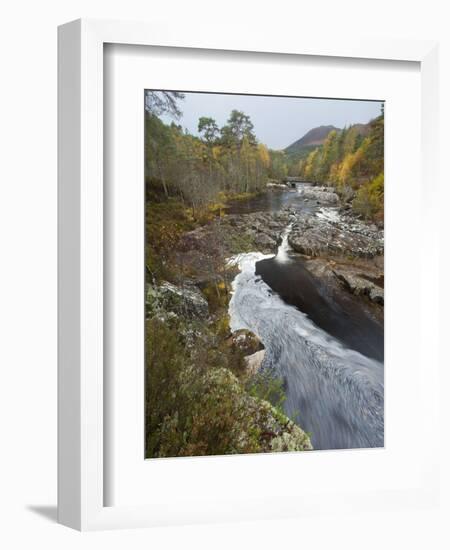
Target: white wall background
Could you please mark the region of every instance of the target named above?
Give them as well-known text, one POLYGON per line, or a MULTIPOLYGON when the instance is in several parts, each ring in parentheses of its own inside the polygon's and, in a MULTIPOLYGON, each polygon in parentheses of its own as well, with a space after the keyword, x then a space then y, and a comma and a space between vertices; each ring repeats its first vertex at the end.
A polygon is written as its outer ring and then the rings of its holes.
MULTIPOLYGON (((266 29, 268 34, 302 32, 302 28, 316 29, 319 34, 340 34, 439 39, 441 43, 441 144, 442 204, 443 307, 449 305, 445 281, 450 280, 449 264, 446 260, 449 233, 448 211, 450 182, 446 183, 450 120, 448 101, 450 97, 450 36, 445 1, 381 0, 369 4, 356 0, 322 0, 318 2, 288 0, 248 2, 229 0, 225 2, 169 0, 156 2, 149 0, 67 0, 63 2, 16 0, 3 7, 0 40, 2 84, 0 88, 0 190, 0 290, 0 445, 0 545, 5 548, 44 547, 48 549, 96 548, 100 545, 110 548, 281 548, 285 547, 365 549, 396 548, 449 548, 450 535, 445 525, 450 513, 449 504, 450 486, 448 473, 444 470, 442 508, 423 512, 402 512, 395 516, 365 516, 312 518, 261 523, 81 534, 56 525, 56 295, 56 25, 81 17, 124 19, 179 18, 198 35, 204 27, 212 28, 216 21, 229 22, 231 35, 242 32, 254 25, 266 29)), ((450 377, 443 368, 442 407, 443 461, 450 462, 448 437, 450 416, 447 396, 450 377)), ((442 332, 444 342, 449 331, 442 311, 442 332)))

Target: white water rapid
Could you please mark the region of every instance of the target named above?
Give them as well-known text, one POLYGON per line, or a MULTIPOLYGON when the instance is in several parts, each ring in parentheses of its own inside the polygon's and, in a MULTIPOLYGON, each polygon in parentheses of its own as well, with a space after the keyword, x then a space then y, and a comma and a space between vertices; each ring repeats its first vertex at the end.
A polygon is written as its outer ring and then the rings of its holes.
MULTIPOLYGON (((256 262, 275 256, 258 253, 246 253, 232 258, 229 262, 239 266, 240 272, 232 283, 232 296, 229 307, 231 331, 246 328, 257 334, 266 348, 263 368, 270 368, 285 381, 286 393, 285 412, 297 421, 302 428, 312 434, 312 442, 315 449, 326 449, 376 447, 384 445, 384 368, 382 363, 347 348, 336 339, 318 327, 303 313, 296 308, 285 303, 255 272, 256 262)), ((287 239, 290 229, 289 225, 284 234, 275 261, 285 263, 291 261, 287 239)))

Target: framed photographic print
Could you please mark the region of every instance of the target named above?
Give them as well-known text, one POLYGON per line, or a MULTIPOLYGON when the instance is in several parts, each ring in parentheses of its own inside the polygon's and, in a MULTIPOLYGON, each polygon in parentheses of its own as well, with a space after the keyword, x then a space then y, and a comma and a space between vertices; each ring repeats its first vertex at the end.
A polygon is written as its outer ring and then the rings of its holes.
POLYGON ((59 38, 59 521, 79 530, 294 516, 326 511, 428 505, 436 500, 438 482, 433 432, 438 368, 436 333, 437 296, 426 291, 437 276, 436 228, 433 212, 437 182, 433 160, 436 149, 436 44, 424 42, 314 40, 249 36, 232 39, 220 31, 195 42, 182 28, 175 41, 166 29, 150 24, 81 20, 60 27, 59 38), (418 438, 427 431, 427 445, 417 445, 418 438), (415 297, 415 314, 411 315, 411 296, 415 297))

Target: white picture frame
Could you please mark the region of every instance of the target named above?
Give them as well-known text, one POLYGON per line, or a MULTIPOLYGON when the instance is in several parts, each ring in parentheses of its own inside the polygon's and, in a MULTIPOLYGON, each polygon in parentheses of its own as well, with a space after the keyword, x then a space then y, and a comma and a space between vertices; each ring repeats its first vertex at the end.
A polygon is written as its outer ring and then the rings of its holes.
MULTIPOLYGON (((104 279, 103 106, 104 89, 103 68, 104 44, 121 44, 216 50, 372 60, 416 62, 420 64, 421 94, 422 215, 427 224, 430 246, 428 266, 421 265, 424 277, 435 278, 439 251, 436 225, 433 216, 439 187, 436 171, 438 103, 437 93, 438 51, 436 42, 383 40, 349 40, 333 37, 314 39, 306 35, 270 38, 252 31, 243 36, 231 37, 226 29, 217 28, 197 39, 184 27, 173 22, 170 29, 155 23, 79 20, 60 27, 58 36, 59 134, 58 160, 59 258, 58 447, 58 517, 60 523, 81 530, 120 528, 272 517, 276 514, 263 497, 245 503, 238 499, 207 509, 191 495, 183 495, 185 505, 163 510, 154 505, 105 506, 104 445, 104 352, 103 347, 104 279)), ((327 495, 327 506, 343 510, 357 508, 370 509, 434 503, 438 494, 438 456, 435 450, 432 459, 422 471, 420 486, 366 495, 364 499, 353 494, 327 495)), ((438 353, 431 351, 428 357, 427 376, 422 386, 420 398, 430 417, 438 417, 435 402, 438 392, 438 353)), ((316 513, 322 513, 322 498, 304 500, 298 495, 298 502, 278 506, 277 517, 316 513)), ((438 317, 437 287, 426 304, 421 304, 421 313, 426 308, 427 318, 438 317)))

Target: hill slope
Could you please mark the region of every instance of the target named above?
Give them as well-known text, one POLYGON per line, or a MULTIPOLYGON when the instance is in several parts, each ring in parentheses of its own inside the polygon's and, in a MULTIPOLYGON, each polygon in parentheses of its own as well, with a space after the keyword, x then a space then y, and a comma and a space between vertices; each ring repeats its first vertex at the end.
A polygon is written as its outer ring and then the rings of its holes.
POLYGON ((333 130, 340 131, 340 129, 335 127, 332 125, 325 126, 321 126, 314 128, 310 130, 302 137, 287 147, 283 150, 288 154, 295 154, 300 152, 305 149, 311 150, 311 147, 316 147, 323 144, 325 140, 329 133, 333 130))

